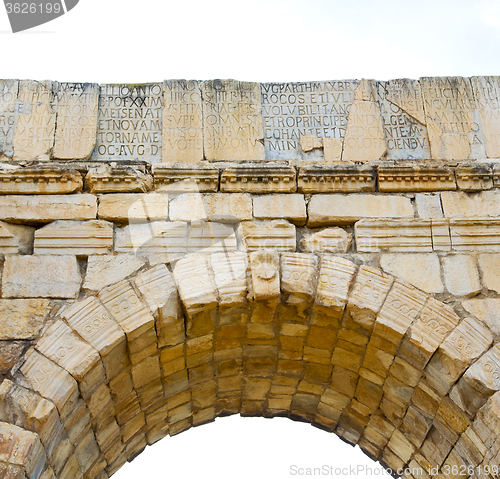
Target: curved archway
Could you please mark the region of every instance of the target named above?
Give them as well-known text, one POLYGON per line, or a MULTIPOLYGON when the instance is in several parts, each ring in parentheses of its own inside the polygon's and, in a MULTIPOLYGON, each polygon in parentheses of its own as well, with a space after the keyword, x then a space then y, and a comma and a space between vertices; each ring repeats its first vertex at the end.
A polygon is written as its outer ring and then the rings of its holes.
POLYGON ((225 415, 278 416, 309 422, 361 447, 371 457, 394 470, 420 467, 434 476, 451 473, 454 466, 477 472, 479 467, 498 467, 499 452, 496 440, 500 426, 500 352, 489 329, 470 315, 461 316, 450 306, 376 268, 338 256, 260 250, 249 254, 239 252, 188 255, 174 264, 171 271, 162 263, 62 308, 48 323, 41 337, 16 367, 14 375, 0 385, 0 398, 3 405, 0 450, 5 476, 24 473, 30 478, 107 478, 149 444, 225 415))

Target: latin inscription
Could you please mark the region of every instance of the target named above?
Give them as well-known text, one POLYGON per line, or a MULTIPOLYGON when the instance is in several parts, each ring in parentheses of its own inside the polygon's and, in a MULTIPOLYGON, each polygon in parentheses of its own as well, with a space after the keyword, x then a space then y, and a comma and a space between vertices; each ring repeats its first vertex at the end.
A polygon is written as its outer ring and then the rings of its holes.
POLYGON ((163 163, 170 163, 181 162, 188 163, 203 161, 203 116, 201 92, 198 82, 194 80, 189 81, 183 80, 170 80, 164 82, 163 138, 163 163))
POLYGON ((97 134, 97 142, 93 155, 93 159, 110 160, 143 160, 153 164, 162 162, 162 129, 163 89, 161 84, 119 85, 101 85, 99 108, 99 114, 97 134))
POLYGON ((16 120, 16 112, 18 89, 19 88, 18 81, 8 80, 0 80, 0 155, 4 155, 10 158, 14 155, 13 144, 16 120))
POLYGON ((324 82, 287 83, 266 83, 261 85, 262 97, 262 110, 266 155, 267 159, 301 159, 303 155, 300 140, 302 136, 313 135, 318 138, 341 139, 345 136, 349 111, 354 100, 354 93, 358 82, 350 81, 326 81, 324 82))

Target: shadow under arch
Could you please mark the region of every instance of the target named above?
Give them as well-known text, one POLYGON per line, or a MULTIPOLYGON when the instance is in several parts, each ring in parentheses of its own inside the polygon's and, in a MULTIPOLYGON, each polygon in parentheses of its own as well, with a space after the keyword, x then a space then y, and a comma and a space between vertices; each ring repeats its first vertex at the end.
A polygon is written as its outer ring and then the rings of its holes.
POLYGON ((14 376, 1 384, 0 469, 4 477, 105 479, 149 444, 225 415, 282 416, 309 423, 336 434, 348 443, 357 444, 368 456, 395 471, 418 467, 434 476, 451 476, 461 467, 470 476, 496 471, 499 464, 500 396, 500 350, 488 328, 471 316, 460 317, 451 307, 376 268, 338 256, 260 250, 249 254, 240 252, 186 255, 170 268, 161 263, 63 308, 16 367, 14 376))

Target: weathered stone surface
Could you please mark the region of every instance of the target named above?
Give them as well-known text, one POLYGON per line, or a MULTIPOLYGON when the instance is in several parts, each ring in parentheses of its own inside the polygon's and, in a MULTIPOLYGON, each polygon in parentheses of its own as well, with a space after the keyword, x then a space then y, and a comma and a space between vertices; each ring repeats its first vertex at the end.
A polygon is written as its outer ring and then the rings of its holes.
POLYGON ((350 287, 356 271, 356 266, 351 261, 344 259, 326 255, 322 258, 318 281, 316 297, 316 303, 325 306, 330 307, 337 312, 342 312, 346 304, 350 287))
POLYGON ((286 294, 304 295, 308 298, 314 297, 317 280, 319 260, 317 256, 308 254, 298 253, 281 253, 281 290, 286 294))
POLYGON ((492 298, 485 298, 481 299, 469 299, 462 302, 462 304, 465 310, 485 324, 497 337, 500 337, 500 299, 492 298))
POLYGON ((0 131, 0 156, 12 159, 14 152, 14 139, 17 110, 17 98, 19 86, 19 80, 0 80, 0 114, 2 117, 2 128, 0 131))
POLYGON ((348 114, 342 158, 343 161, 377 160, 383 157, 387 152, 383 129, 382 119, 375 82, 372 80, 361 80, 355 91, 354 100, 348 114))
POLYGON ((292 193, 297 190, 296 177, 296 170, 292 167, 268 165, 246 165, 244 166, 237 166, 224 169, 221 176, 220 185, 221 192, 266 193, 292 193))
POLYGON ((364 219, 355 223, 355 234, 357 251, 362 252, 380 252, 384 251, 405 252, 429 252, 433 251, 433 247, 431 231, 431 224, 430 220, 415 219, 411 220, 390 220, 364 219))
POLYGON ((298 191, 302 193, 331 193, 368 192, 375 191, 376 185, 376 172, 374 168, 368 165, 337 165, 329 167, 320 165, 313 165, 300 168, 298 178, 298 191))
POLYGON ((265 159, 262 122, 260 85, 256 83, 242 82, 231 80, 213 80, 204 82, 201 86, 203 102, 204 153, 206 160, 233 161, 243 160, 248 161, 259 161, 265 159))
POLYGON ((27 343, 22 341, 0 341, 0 374, 5 374, 9 372, 16 364, 21 358, 27 346, 27 343))
POLYGON ((345 134, 348 113, 354 100, 354 95, 358 82, 354 81, 333 81, 329 82, 279 83, 265 83, 261 85, 262 91, 262 111, 266 158, 273 159, 299 160, 303 158, 321 160, 321 155, 319 151, 304 155, 301 150, 300 139, 302 135, 313 135, 317 138, 340 140, 340 153, 342 149, 342 140, 345 134))
POLYGON ((162 135, 163 139, 162 154, 162 161, 166 163, 173 163, 177 162, 192 163, 200 162, 204 159, 203 130, 203 120, 202 97, 199 82, 195 80, 168 80, 163 83, 164 98, 163 125, 162 135))
POLYGON ((446 217, 470 216, 473 217, 500 216, 500 193, 494 190, 490 191, 484 191, 473 195, 469 195, 464 192, 442 192, 441 197, 444 213, 446 217))
POLYGON ((424 78, 420 80, 432 157, 433 159, 454 160, 485 158, 485 143, 481 125, 476 119, 476 109, 473 91, 470 80, 459 77, 444 77, 440 78, 424 78), (456 121, 458 117, 460 121, 456 121))
POLYGON ((268 300, 277 298, 280 294, 279 256, 276 251, 255 251, 250 254, 251 279, 252 283, 252 289, 255 300, 268 300))
POLYGON ((400 196, 389 196, 362 194, 343 195, 339 194, 332 195, 316 195, 312 197, 308 205, 308 213, 309 217, 307 225, 311 227, 354 223, 363 218, 396 217, 414 217, 414 211, 410 199, 400 196))
POLYGON ((456 171, 457 185, 460 190, 471 192, 491 189, 493 187, 492 168, 488 165, 475 164, 473 165, 466 165, 457 167, 456 171))
POLYGON ((244 250, 253 251, 264 248, 273 249, 281 251, 293 251, 296 247, 296 239, 295 226, 284 220, 276 220, 274 221, 245 221, 239 224, 237 232, 239 239, 244 250))
POLYGON ((102 167, 89 169, 85 179, 86 184, 92 194, 104 193, 139 192, 146 192, 153 188, 153 178, 145 174, 138 170, 131 167, 102 166, 102 167))
POLYGON ((173 221, 192 221, 207 220, 208 216, 203 201, 203 196, 196 193, 185 193, 176 197, 171 201, 170 208, 170 219, 173 221))
POLYGON ((451 168, 439 166, 426 166, 402 166, 380 167, 378 171, 379 190, 382 192, 398 192, 456 190, 456 183, 455 176, 451 168))
POLYGON ((50 152, 54 145, 56 122, 56 103, 54 99, 54 94, 58 89, 59 85, 55 82, 47 81, 41 82, 27 81, 20 81, 15 108, 15 130, 13 139, 14 153, 14 158, 19 160, 48 159, 50 152))
POLYGON ((303 251, 308 252, 313 252, 344 253, 348 251, 351 246, 353 235, 340 228, 328 228, 317 232, 305 235, 300 241, 300 246, 303 251))
POLYGON ((177 163, 173 165, 163 164, 153 165, 153 172, 155 189, 164 192, 217 192, 219 185, 219 169, 199 163, 195 166, 177 163))
POLYGON ((187 248, 188 252, 210 253, 219 252, 227 252, 237 250, 237 242, 234 228, 230 225, 213 222, 195 221, 190 224, 188 235, 187 248))
POLYGON ((126 222, 153 220, 164 220, 168 219, 169 210, 168 205, 168 196, 163 194, 156 193, 140 194, 135 194, 119 193, 99 196, 98 217, 104 220, 121 222, 128 223, 126 222))
POLYGON ((233 223, 252 219, 252 199, 250 195, 246 194, 235 193, 229 194, 220 193, 218 194, 207 194, 202 197, 203 207, 209 221, 214 221, 228 223, 233 223))
POLYGON ((323 148, 323 145, 315 134, 311 134, 313 135, 305 135, 300 137, 300 146, 303 152, 306 153, 311 151, 315 149, 319 149, 323 148))
POLYGON ((96 143, 99 91, 99 85, 91 83, 61 83, 57 92, 57 121, 53 154, 54 158, 63 160, 78 159, 88 159, 91 155, 96 143))
POLYGON ((0 253, 7 254, 17 254, 22 253, 27 254, 31 253, 34 239, 35 228, 22 225, 14 225, 0 221, 0 253))
POLYGON ((443 213, 441 203, 441 199, 439 194, 429 194, 421 193, 415 195, 415 200, 417 211, 418 217, 423 218, 443 218, 443 213))
POLYGON ((34 250, 36 254, 53 254, 60 255, 62 254, 82 256, 93 254, 102 254, 111 253, 113 246, 113 224, 103 220, 93 220, 88 222, 60 220, 54 222, 39 229, 35 233, 34 250))
POLYGON ((71 193, 82 190, 83 182, 81 175, 78 171, 69 169, 57 168, 48 166, 28 167, 13 167, 6 168, 4 165, 0 171, 0 194, 60 194, 71 193))
POLYGON ((97 214, 97 197, 87 194, 81 194, 79 195, 61 195, 39 196, 20 196, 16 195, 6 196, 0 196, 0 219, 13 222, 44 223, 60 219, 77 220, 88 220, 95 219, 97 214))
POLYGON ((118 161, 125 160, 144 160, 153 164, 162 162, 162 142, 161 138, 162 126, 163 98, 163 88, 160 83, 130 85, 126 84, 109 84, 100 86, 99 111, 96 147, 91 158, 98 160, 118 161))
POLYGON ((485 77, 473 77, 470 79, 475 98, 476 110, 478 111, 485 143, 486 156, 489 158, 500 158, 500 122, 498 118, 500 107, 498 101, 500 97, 500 77, 487 76, 485 77))
POLYGON ((307 219, 306 206, 303 195, 295 194, 275 194, 273 195, 253 196, 253 214, 256 219, 285 219, 297 225, 304 225, 307 219))
POLYGON ((425 121, 424 109, 420 81, 405 79, 387 81, 385 82, 377 82, 379 103, 381 108, 388 159, 426 159, 431 158, 429 141, 425 121))
POLYGON ((454 256, 447 256, 442 259, 443 263, 443 268, 446 286, 449 292, 458 296, 473 296, 479 293, 481 288, 479 280, 479 274, 473 258, 465 255, 456 255, 454 256))
POLYGON ((0 302, 0 340, 29 340, 37 338, 48 314, 51 308, 50 301, 41 299, 2 299, 0 302))
POLYGON ((478 262, 482 275, 482 280, 485 287, 498 293, 500 293, 500 255, 494 254, 483 254, 478 256, 478 262))
POLYGON ((380 263, 383 270, 403 280, 428 293, 443 293, 444 287, 441 278, 439 257, 435 254, 407 254, 403 255, 395 254, 383 254, 380 259, 380 263))
POLYGON ((81 278, 77 261, 75 256, 54 256, 7 256, 5 262, 2 281, 2 297, 7 298, 75 298, 80 288, 81 278))
POLYGON ((174 256, 187 253, 187 240, 188 230, 187 223, 180 222, 152 221, 147 223, 136 223, 128 225, 123 228, 117 228, 115 232, 115 252, 120 253, 148 254, 157 253, 163 253, 174 256))
POLYGON ((247 283, 247 274, 248 262, 246 253, 236 252, 231 252, 227 253, 215 253, 210 256, 210 264, 214 273, 214 279, 219 298, 219 304, 226 305, 231 305, 243 303, 246 297, 248 288, 247 283))
POLYGON ((99 291, 104 287, 120 281, 138 271, 145 263, 132 254, 120 254, 115 256, 107 255, 95 255, 89 256, 87 266, 85 278, 82 288, 95 291, 99 291))
POLYGON ((453 249, 459 251, 500 251, 500 246, 499 242, 500 234, 500 218, 484 218, 453 218, 449 220, 450 226, 450 234, 453 249))

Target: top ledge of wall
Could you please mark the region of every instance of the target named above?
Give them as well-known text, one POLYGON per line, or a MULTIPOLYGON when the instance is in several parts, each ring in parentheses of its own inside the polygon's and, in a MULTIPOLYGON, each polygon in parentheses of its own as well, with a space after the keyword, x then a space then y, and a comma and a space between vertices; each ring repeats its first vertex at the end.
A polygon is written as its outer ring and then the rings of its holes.
POLYGON ((417 80, 352 80, 262 84, 232 80, 173 80, 137 85, 43 82, 28 80, 0 80, 0 162, 17 164, 37 160, 63 165, 70 163, 74 169, 85 171, 104 162, 136 167, 142 171, 155 164, 212 164, 216 166, 233 163, 283 162, 296 167, 313 164, 399 163, 400 161, 458 163, 470 161, 496 162, 500 157, 500 77, 436 77, 417 80))

